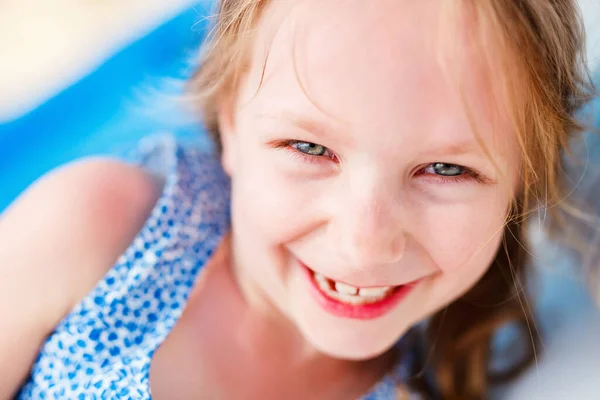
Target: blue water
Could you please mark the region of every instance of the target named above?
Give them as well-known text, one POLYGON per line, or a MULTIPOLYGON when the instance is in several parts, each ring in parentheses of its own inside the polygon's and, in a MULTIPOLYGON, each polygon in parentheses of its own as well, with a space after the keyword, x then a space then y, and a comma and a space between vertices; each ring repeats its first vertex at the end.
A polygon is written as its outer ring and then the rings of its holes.
POLYGON ((181 92, 182 82, 193 70, 192 60, 205 33, 206 25, 203 13, 208 8, 204 6, 188 10, 159 27, 151 33, 116 54, 95 71, 20 119, 0 125, 0 212, 34 180, 56 166, 81 157, 94 154, 115 154, 132 146, 142 136, 166 130, 175 131, 181 136, 204 138, 199 123, 190 121, 173 99, 181 92))

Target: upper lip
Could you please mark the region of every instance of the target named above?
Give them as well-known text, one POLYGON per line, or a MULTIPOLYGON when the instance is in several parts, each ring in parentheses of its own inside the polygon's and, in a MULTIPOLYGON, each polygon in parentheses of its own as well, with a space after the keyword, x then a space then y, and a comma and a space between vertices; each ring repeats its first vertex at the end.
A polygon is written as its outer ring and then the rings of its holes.
MULTIPOLYGON (((320 272, 310 267, 306 264, 301 261, 300 262, 304 267, 313 272, 322 275, 331 280, 349 285, 358 288, 371 288, 394 287, 401 286, 405 285, 414 284, 423 278, 419 278, 414 280, 408 281, 401 283, 385 284, 378 281, 372 278, 368 279, 369 282, 366 284, 356 284, 344 279, 339 279, 320 272)), ((364 283, 367 280, 363 280, 364 283)))

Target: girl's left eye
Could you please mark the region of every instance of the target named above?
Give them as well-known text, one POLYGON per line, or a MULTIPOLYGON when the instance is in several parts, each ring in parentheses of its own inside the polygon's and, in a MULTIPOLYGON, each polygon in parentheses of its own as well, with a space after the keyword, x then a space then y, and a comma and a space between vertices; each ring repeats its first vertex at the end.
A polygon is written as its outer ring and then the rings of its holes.
POLYGON ((423 171, 424 173, 446 177, 455 177, 460 176, 466 173, 466 168, 458 165, 452 164, 436 162, 426 167, 423 171))
POLYGON ((314 143, 308 142, 294 141, 289 143, 289 146, 302 153, 311 156, 319 157, 326 156, 330 156, 330 151, 324 146, 314 143))
POLYGON ((489 180, 475 170, 455 164, 438 162, 430 164, 420 170, 417 174, 427 178, 436 179, 444 183, 455 183, 472 180, 481 183, 489 183, 489 180))

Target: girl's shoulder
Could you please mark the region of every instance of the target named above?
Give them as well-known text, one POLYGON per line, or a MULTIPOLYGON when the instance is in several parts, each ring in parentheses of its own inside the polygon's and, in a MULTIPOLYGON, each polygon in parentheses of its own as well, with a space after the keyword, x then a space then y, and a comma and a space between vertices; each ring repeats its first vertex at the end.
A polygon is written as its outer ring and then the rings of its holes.
POLYGON ((205 247, 194 243, 215 243, 226 228, 228 217, 228 182, 215 156, 189 145, 183 146, 170 135, 143 139, 125 161, 98 158, 79 161, 58 169, 44 177, 22 196, 0 221, 0 235, 15 229, 20 231, 11 239, 19 248, 8 256, 8 260, 17 260, 25 266, 23 276, 15 277, 15 282, 40 282, 40 287, 29 287, 25 295, 35 304, 36 311, 27 314, 28 321, 34 320, 55 304, 57 310, 40 331, 19 377, 21 379, 35 358, 34 349, 42 349, 25 392, 41 394, 35 390, 44 390, 43 381, 48 377, 45 365, 57 366, 68 361, 57 373, 69 376, 71 367, 80 370, 86 358, 61 347, 67 338, 74 338, 73 330, 80 332, 79 343, 87 341, 91 332, 100 329, 91 322, 106 326, 105 316, 115 317, 113 308, 117 302, 126 308, 130 301, 137 301, 149 291, 136 286, 139 275, 154 276, 158 268, 167 265, 164 260, 177 254, 184 248, 207 252, 205 247), (47 292, 48 287, 62 288, 55 291, 57 299, 40 299, 38 294, 47 292))
MULTIPOLYGON (((191 201, 202 191, 205 196, 226 185, 226 179, 220 176, 220 168, 214 156, 180 144, 170 135, 144 138, 125 158, 92 157, 78 160, 52 170, 32 184, 0 217, 1 265, 18 264, 20 273, 55 279, 70 279, 65 288, 73 289, 72 293, 61 291, 60 295, 69 303, 79 300, 114 264, 131 245, 136 236, 142 231, 155 214, 166 214, 167 208, 174 212, 191 201)), ((206 211, 215 204, 205 203, 206 211)), ((46 286, 50 281, 44 280, 46 286)))
POLYGON ((84 296, 107 271, 143 224, 160 192, 156 180, 140 168, 116 160, 94 158, 75 162, 57 169, 38 180, 15 201, 0 217, 0 275, 2 279, 0 294, 0 303, 14 305, 0 309, 0 317, 11 329, 0 337, 0 377, 0 398, 9 397, 29 371, 42 341, 73 305, 84 296), (10 392, 4 393, 3 388, 10 392))

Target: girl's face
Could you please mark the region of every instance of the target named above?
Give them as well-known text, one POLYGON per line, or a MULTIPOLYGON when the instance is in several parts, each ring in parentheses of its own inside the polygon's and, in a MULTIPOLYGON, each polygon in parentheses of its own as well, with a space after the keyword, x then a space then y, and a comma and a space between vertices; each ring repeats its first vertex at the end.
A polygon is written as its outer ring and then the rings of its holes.
POLYGON ((307 0, 271 2, 257 27, 250 67, 233 105, 223 102, 220 115, 224 166, 232 178, 232 210, 236 276, 248 301, 263 312, 292 321, 309 343, 322 352, 339 358, 366 359, 381 354, 395 343, 409 327, 453 301, 471 287, 486 271, 499 248, 506 216, 516 188, 520 162, 514 134, 506 127, 504 115, 492 107, 491 93, 472 39, 466 35, 453 39, 458 50, 439 51, 441 1, 383 0, 307 0))

